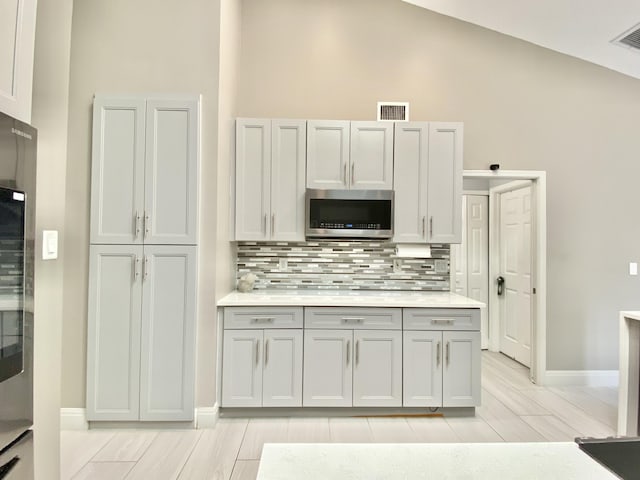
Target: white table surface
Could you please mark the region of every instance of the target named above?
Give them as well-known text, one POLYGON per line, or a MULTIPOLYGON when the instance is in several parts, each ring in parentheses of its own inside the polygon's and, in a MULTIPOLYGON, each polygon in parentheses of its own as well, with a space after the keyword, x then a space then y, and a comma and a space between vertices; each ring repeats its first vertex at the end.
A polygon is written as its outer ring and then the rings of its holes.
POLYGON ((578 445, 572 442, 562 443, 498 443, 454 444, 265 444, 261 458, 257 480, 369 480, 432 479, 436 480, 461 479, 513 480, 522 479, 565 480, 581 480, 614 479, 619 478, 578 449, 578 445))
POLYGON ((450 292, 422 292, 400 291, 361 291, 293 290, 256 290, 246 293, 235 291, 222 298, 218 303, 218 307, 231 306, 341 306, 364 307, 405 307, 428 308, 481 308, 486 307, 484 303, 450 292))

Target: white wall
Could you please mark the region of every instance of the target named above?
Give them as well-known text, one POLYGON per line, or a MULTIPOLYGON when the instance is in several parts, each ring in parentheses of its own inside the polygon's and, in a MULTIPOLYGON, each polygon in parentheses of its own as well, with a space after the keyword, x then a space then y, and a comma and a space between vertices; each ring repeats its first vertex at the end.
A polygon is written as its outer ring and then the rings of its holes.
POLYGON ((618 339, 617 311, 640 309, 640 277, 627 276, 628 261, 640 261, 640 226, 635 209, 640 171, 637 113, 640 109, 640 81, 630 77, 395 0, 244 0, 237 115, 255 117, 374 119, 377 100, 410 101, 411 120, 457 120, 465 122, 465 169, 485 169, 498 162, 503 170, 546 170, 548 194, 548 369, 617 369, 618 339))
POLYGON ((94 93, 202 93, 201 170, 199 269, 198 335, 197 406, 212 406, 215 401, 215 338, 210 335, 215 319, 215 235, 217 195, 218 65, 220 35, 219 28, 220 5, 218 1, 194 0, 187 2, 160 2, 153 0, 109 0, 81 0, 74 3, 71 54, 71 88, 69 108, 69 156, 66 172, 66 204, 67 226, 64 249, 75 254, 65 264, 62 401, 63 407, 81 407, 85 405, 87 296, 89 229, 91 120, 92 100, 94 93))
POLYGON ((35 474, 36 479, 57 479, 60 468, 59 448, 60 434, 59 430, 61 385, 61 341, 63 317, 63 262, 65 258, 64 249, 60 251, 58 260, 41 261, 37 256, 41 249, 41 230, 46 229, 59 230, 64 237, 65 228, 65 180, 67 156, 67 133, 72 0, 41 0, 38 4, 34 67, 32 124, 38 129, 38 146, 36 228, 37 232, 35 274, 34 390, 35 474))

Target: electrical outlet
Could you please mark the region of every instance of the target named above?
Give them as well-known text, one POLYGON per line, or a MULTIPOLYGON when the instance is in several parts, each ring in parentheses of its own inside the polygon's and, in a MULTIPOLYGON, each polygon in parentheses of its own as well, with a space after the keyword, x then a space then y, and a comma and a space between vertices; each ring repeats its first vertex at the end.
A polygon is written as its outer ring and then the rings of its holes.
POLYGON ((393 273, 401 273, 402 269, 402 260, 400 259, 394 259, 393 262, 393 273))
POLYGON ((638 275, 638 264, 635 262, 630 262, 629 265, 629 275, 634 276, 638 275))

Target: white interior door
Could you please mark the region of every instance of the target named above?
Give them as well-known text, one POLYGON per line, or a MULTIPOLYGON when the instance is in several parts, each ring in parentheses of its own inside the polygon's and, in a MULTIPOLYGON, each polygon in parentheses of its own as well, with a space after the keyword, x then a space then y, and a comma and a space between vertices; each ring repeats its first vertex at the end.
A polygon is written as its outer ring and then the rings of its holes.
POLYGON ((531 199, 532 189, 530 185, 500 194, 499 239, 500 245, 499 272, 504 281, 499 297, 500 313, 500 351, 527 366, 531 365, 532 274, 532 261, 531 256, 532 248, 532 222, 531 199))

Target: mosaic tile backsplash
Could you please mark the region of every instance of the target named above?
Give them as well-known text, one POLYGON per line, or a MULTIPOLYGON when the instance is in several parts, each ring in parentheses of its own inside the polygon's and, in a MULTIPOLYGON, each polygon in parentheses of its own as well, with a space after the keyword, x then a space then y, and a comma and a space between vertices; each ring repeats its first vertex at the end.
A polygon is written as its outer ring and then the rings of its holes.
POLYGON ((375 241, 319 241, 315 242, 238 242, 237 255, 237 279, 247 273, 254 273, 257 277, 254 289, 312 289, 449 291, 450 245, 431 244, 432 258, 424 259, 402 258, 398 269, 394 273, 395 245, 391 243, 375 241))

